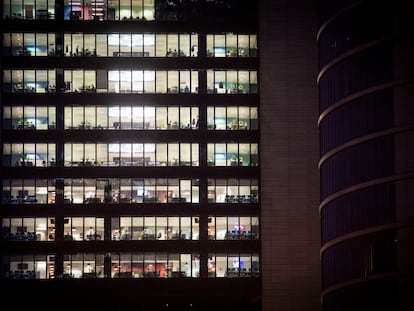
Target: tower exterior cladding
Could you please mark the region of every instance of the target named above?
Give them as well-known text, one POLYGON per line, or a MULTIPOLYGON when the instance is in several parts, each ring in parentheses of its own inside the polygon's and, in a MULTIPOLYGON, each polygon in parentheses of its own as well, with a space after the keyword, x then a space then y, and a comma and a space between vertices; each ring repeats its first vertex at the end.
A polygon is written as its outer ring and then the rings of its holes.
POLYGON ((321 310, 320 297, 321 281, 319 252, 320 248, 319 184, 318 165, 319 138, 317 125, 318 113, 318 91, 316 80, 318 69, 318 55, 316 36, 318 28, 317 19, 317 7, 313 0, 260 0, 260 105, 261 197, 262 305, 265 311, 283 310, 308 311, 321 310))
POLYGON ((319 29, 317 37, 319 48, 319 67, 318 82, 320 93, 320 113, 318 124, 320 131, 320 159, 321 197, 320 210, 322 229, 322 246, 321 251, 323 288, 321 297, 324 310, 370 310, 377 309, 412 310, 414 259, 414 195, 414 68, 413 21, 407 1, 319 1, 319 29))

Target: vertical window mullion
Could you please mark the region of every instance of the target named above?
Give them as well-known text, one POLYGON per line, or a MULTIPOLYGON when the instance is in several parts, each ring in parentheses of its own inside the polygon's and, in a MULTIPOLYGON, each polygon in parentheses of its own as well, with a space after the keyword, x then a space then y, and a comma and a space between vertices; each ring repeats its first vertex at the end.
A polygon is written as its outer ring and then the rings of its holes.
POLYGON ((180 36, 181 38, 180 33, 175 34, 177 35, 177 43, 178 47, 177 52, 177 56, 180 57, 180 36))
MULTIPOLYGON (((86 116, 85 107, 83 104, 82 109, 82 116, 83 120, 82 121, 84 125, 84 130, 86 127, 86 116)), ((85 147, 83 147, 83 157, 85 157, 85 147)), ((84 81, 83 84, 84 85, 85 85, 84 81)))
POLYGON ((37 51, 37 37, 38 33, 36 32, 34 35, 34 45, 35 51, 34 56, 38 56, 37 51))
POLYGON ((82 217, 82 228, 83 236, 83 240, 85 240, 86 235, 85 234, 86 230, 85 232, 85 217, 82 217))
POLYGON ((250 94, 251 92, 250 88, 251 82, 251 76, 252 72, 250 69, 248 72, 248 84, 247 88, 246 93, 250 94))
POLYGON ((236 37, 236 57, 239 57, 239 34, 237 34, 236 37))
MULTIPOLYGON (((178 219, 179 225, 179 235, 178 239, 181 240, 182 224, 182 216, 179 216, 179 221, 178 219)), ((181 192, 178 193, 180 194, 179 198, 181 198, 181 192)), ((180 266, 180 272, 181 270, 181 264, 180 266)), ((181 256, 179 256, 180 258, 181 260, 181 256)), ((180 183, 179 184, 180 186, 180 183)))
MULTIPOLYGON (((193 166, 193 154, 194 150, 193 152, 193 146, 195 149, 195 143, 189 143, 190 145, 190 166, 193 166)), ((191 129, 191 126, 190 127, 191 129)))
POLYGON ((182 166, 182 161, 183 163, 182 158, 182 151, 181 153, 182 149, 182 145, 181 140, 178 144, 179 160, 179 166, 182 166))
MULTIPOLYGON (((177 70, 178 75, 178 79, 177 83, 178 81, 177 89, 177 93, 181 93, 181 87, 180 89, 181 81, 181 70, 177 70)), ((177 52, 178 54, 178 58, 179 56, 179 52, 177 52)), ((178 119, 178 121, 180 117, 179 115, 178 119)))
POLYGON ((228 35, 226 32, 224 35, 225 49, 225 54, 227 58, 228 45, 227 43, 228 35))
POLYGON ((216 151, 217 147, 217 145, 215 142, 213 145, 213 157, 214 161, 212 162, 214 162, 214 166, 217 166, 216 160, 216 156, 217 150, 216 151))
POLYGON ((213 57, 216 57, 215 49, 214 49, 216 46, 216 39, 217 41, 216 36, 218 35, 214 34, 213 37, 213 52, 212 50, 213 57))
MULTIPOLYGON (((106 127, 108 130, 110 125, 109 122, 109 109, 110 109, 108 105, 106 108, 106 127)), ((107 147, 107 158, 108 156, 108 150, 109 150, 107 147)))
MULTIPOLYGON (((132 42, 133 34, 131 31, 129 34, 130 46, 130 51, 129 51, 131 58, 133 54, 132 53, 133 47, 132 42)), ((132 7, 131 9, 131 18, 132 16, 132 7)), ((131 84, 132 82, 132 77, 131 79, 131 84)))
MULTIPOLYGON (((156 75, 157 77, 157 72, 155 69, 154 74, 154 92, 156 95, 157 91, 157 80, 156 75)), ((145 122, 145 118, 143 118, 144 120, 145 122)), ((144 105, 143 110, 145 107, 144 105)), ((143 53, 142 55, 144 55, 143 53)), ((145 129, 145 126, 144 127, 145 129)))

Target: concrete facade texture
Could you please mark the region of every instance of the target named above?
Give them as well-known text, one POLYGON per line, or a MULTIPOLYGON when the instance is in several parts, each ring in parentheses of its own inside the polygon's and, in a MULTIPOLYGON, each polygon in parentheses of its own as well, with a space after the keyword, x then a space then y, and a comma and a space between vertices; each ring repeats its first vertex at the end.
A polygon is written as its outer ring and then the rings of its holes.
POLYGON ((260 24, 260 77, 261 171, 261 186, 262 204, 261 221, 263 310, 320 310, 321 268, 319 253, 320 247, 319 186, 318 166, 319 152, 317 120, 318 116, 318 90, 316 80, 318 62, 316 38, 317 24, 317 8, 314 2, 309 0, 279 1, 261 1, 260 24))

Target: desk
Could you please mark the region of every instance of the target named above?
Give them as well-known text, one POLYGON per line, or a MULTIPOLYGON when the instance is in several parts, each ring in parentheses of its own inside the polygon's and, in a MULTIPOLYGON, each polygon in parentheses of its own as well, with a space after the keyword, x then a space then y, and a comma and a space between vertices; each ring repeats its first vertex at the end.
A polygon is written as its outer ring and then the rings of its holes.
POLYGON ((117 122, 113 122, 113 127, 116 129, 148 129, 150 126, 150 122, 119 122, 115 121, 117 122))
POLYGON ((35 130, 35 125, 33 124, 17 124, 16 127, 16 129, 21 130, 35 130))
POLYGON ((186 203, 186 198, 184 197, 172 197, 170 202, 173 203, 186 203))
POLYGON ((84 202, 86 204, 92 204, 101 203, 101 199, 97 197, 94 197, 90 198, 86 198, 84 202))
POLYGON ((21 161, 19 166, 22 166, 33 167, 33 162, 31 161, 21 161))
POLYGON ((96 89, 94 88, 81 88, 78 90, 82 93, 95 93, 96 91, 96 89))
POLYGON ((115 277, 122 278, 132 278, 132 272, 118 272, 120 273, 116 273, 115 276, 115 277))
POLYGON ((113 57, 149 57, 150 55, 150 53, 148 52, 113 52, 113 57))
POLYGON ((144 197, 144 203, 157 203, 158 201, 159 200, 155 197, 144 197))
POLYGON ((119 166, 119 163, 117 163, 113 161, 103 161, 102 164, 102 166, 119 166))
POLYGON ((36 196, 28 196, 24 197, 15 197, 17 198, 12 197, 11 200, 11 204, 32 204, 37 203, 37 199, 36 196))
POLYGON ((96 273, 94 272, 85 272, 84 274, 83 272, 82 278, 90 278, 88 279, 92 278, 96 278, 96 273))
POLYGON ((144 233, 142 236, 142 240, 156 240, 156 235, 151 233, 144 233))
POLYGON ((14 88, 14 92, 19 93, 34 93, 35 91, 35 89, 34 88, 26 87, 22 88, 24 87, 15 86, 14 88))
POLYGON ((184 271, 172 271, 171 273, 171 277, 174 278, 179 278, 186 277, 186 275, 184 271))
POLYGON ((154 271, 144 271, 143 276, 146 278, 155 278, 159 276, 159 273, 158 273, 154 271))
POLYGON ((99 234, 93 234, 85 236, 87 237, 87 240, 101 240, 101 235, 99 234))
MULTIPOLYGON (((128 161, 124 162, 121 162, 121 166, 138 166, 138 162, 136 161, 128 161)), ((141 167, 143 164, 142 162, 141 167)))

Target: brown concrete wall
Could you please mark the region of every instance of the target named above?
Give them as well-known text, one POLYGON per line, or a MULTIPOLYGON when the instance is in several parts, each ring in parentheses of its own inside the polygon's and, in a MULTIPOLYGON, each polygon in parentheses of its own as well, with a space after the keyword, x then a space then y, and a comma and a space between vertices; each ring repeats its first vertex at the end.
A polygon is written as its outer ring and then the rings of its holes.
POLYGON ((261 136, 261 196, 262 210, 261 214, 262 268, 262 294, 263 310, 301 310, 305 311, 321 310, 320 298, 321 276, 319 253, 320 246, 319 185, 318 167, 319 151, 317 122, 318 114, 318 91, 316 80, 318 61, 316 38, 317 24, 317 2, 309 0, 263 0, 261 6, 259 49, 260 53, 260 93, 261 101, 260 114, 261 136))

